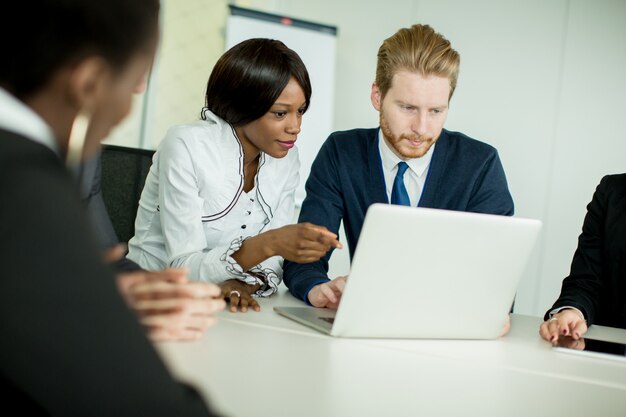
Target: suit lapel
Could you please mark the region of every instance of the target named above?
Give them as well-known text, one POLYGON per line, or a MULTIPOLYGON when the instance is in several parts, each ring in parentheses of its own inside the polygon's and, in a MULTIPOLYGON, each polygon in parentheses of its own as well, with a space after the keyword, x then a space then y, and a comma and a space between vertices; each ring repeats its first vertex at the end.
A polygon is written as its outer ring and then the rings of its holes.
POLYGON ((378 144, 379 136, 379 129, 372 129, 371 133, 367 139, 368 152, 369 178, 369 185, 368 189, 371 190, 371 196, 372 203, 389 203, 386 190, 381 158, 378 144))

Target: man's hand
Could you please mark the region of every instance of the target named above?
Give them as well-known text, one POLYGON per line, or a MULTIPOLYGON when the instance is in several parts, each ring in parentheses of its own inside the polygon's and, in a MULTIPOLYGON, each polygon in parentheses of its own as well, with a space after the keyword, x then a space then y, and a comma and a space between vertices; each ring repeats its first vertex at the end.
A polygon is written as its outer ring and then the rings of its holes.
POLYGON ((220 295, 220 288, 213 284, 197 282, 188 282, 186 269, 167 269, 159 272, 140 271, 118 274, 117 280, 118 288, 131 308, 138 314, 140 322, 147 328, 149 337, 154 341, 177 340, 194 340, 199 338, 208 328, 216 323, 215 313, 224 309, 225 304, 220 295))
POLYGON ((238 310, 244 313, 250 308, 257 312, 260 311, 260 307, 257 301, 251 296, 260 288, 260 284, 251 285, 236 279, 233 279, 225 281, 219 285, 221 292, 221 296, 229 301, 229 310, 235 314, 238 310))
POLYGON ((563 309, 541 324, 539 334, 546 340, 555 345, 559 342, 559 338, 565 336, 570 337, 575 341, 581 338, 581 336, 585 334, 588 328, 585 320, 581 313, 577 310, 571 309, 563 309))
POLYGON ((340 276, 328 282, 317 285, 310 290, 307 296, 309 303, 315 307, 323 307, 337 310, 348 276, 340 276))
POLYGON ((502 330, 499 336, 500 337, 505 336, 510 330, 510 316, 507 314, 502 330))

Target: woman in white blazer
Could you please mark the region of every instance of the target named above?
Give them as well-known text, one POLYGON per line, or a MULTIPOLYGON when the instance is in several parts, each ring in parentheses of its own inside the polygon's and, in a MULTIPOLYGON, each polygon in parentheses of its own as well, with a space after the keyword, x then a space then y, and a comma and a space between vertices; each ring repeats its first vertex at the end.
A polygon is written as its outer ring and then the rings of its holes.
POLYGON ((303 116, 309 106, 312 86, 306 68, 298 55, 279 41, 267 39, 250 39, 231 48, 218 60, 208 80, 205 107, 198 122, 171 128, 157 149, 140 201, 135 227, 135 236, 130 240, 128 257, 146 269, 157 270, 169 267, 187 267, 192 279, 217 283, 221 286, 223 296, 230 301, 230 311, 253 309, 258 311, 259 307, 252 295, 268 296, 275 292, 282 279, 282 259, 304 263, 318 260, 332 247, 340 247, 337 236, 323 227, 310 224, 291 224, 294 210, 294 195, 299 179, 299 159, 295 145, 303 116))

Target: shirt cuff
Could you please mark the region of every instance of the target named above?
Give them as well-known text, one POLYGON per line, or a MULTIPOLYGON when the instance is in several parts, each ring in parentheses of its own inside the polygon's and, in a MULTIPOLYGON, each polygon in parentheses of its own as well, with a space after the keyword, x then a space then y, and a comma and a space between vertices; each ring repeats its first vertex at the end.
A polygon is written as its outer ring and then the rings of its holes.
POLYGON ((240 280, 250 285, 260 284, 260 288, 256 291, 254 295, 265 297, 269 296, 277 292, 281 279, 275 271, 269 268, 262 268, 261 265, 257 265, 246 272, 232 256, 236 252, 240 249, 243 243, 246 238, 239 237, 233 240, 225 252, 221 255, 220 260, 224 263, 226 271, 232 278, 240 280))
POLYGON ((586 319, 582 311, 575 307, 571 306, 563 306, 554 309, 549 312, 548 314, 550 318, 555 314, 556 314, 561 311, 567 309, 571 309, 575 311, 581 318, 582 319, 586 321, 586 319))
POLYGON ((262 286, 257 290, 255 294, 262 297, 267 297, 277 292, 278 287, 282 280, 275 271, 270 268, 262 268, 261 265, 257 265, 249 270, 246 275, 251 275, 255 277, 262 286))

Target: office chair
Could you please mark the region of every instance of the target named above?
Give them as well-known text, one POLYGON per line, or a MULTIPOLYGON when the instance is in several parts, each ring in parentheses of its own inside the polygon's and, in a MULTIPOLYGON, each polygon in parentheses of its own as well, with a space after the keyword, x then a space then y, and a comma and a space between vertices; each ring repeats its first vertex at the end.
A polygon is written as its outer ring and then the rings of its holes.
POLYGON ((134 225, 141 193, 152 162, 152 157, 155 151, 111 145, 102 145, 102 173, 101 184, 103 198, 110 218, 119 241, 126 243, 134 234, 134 225))

